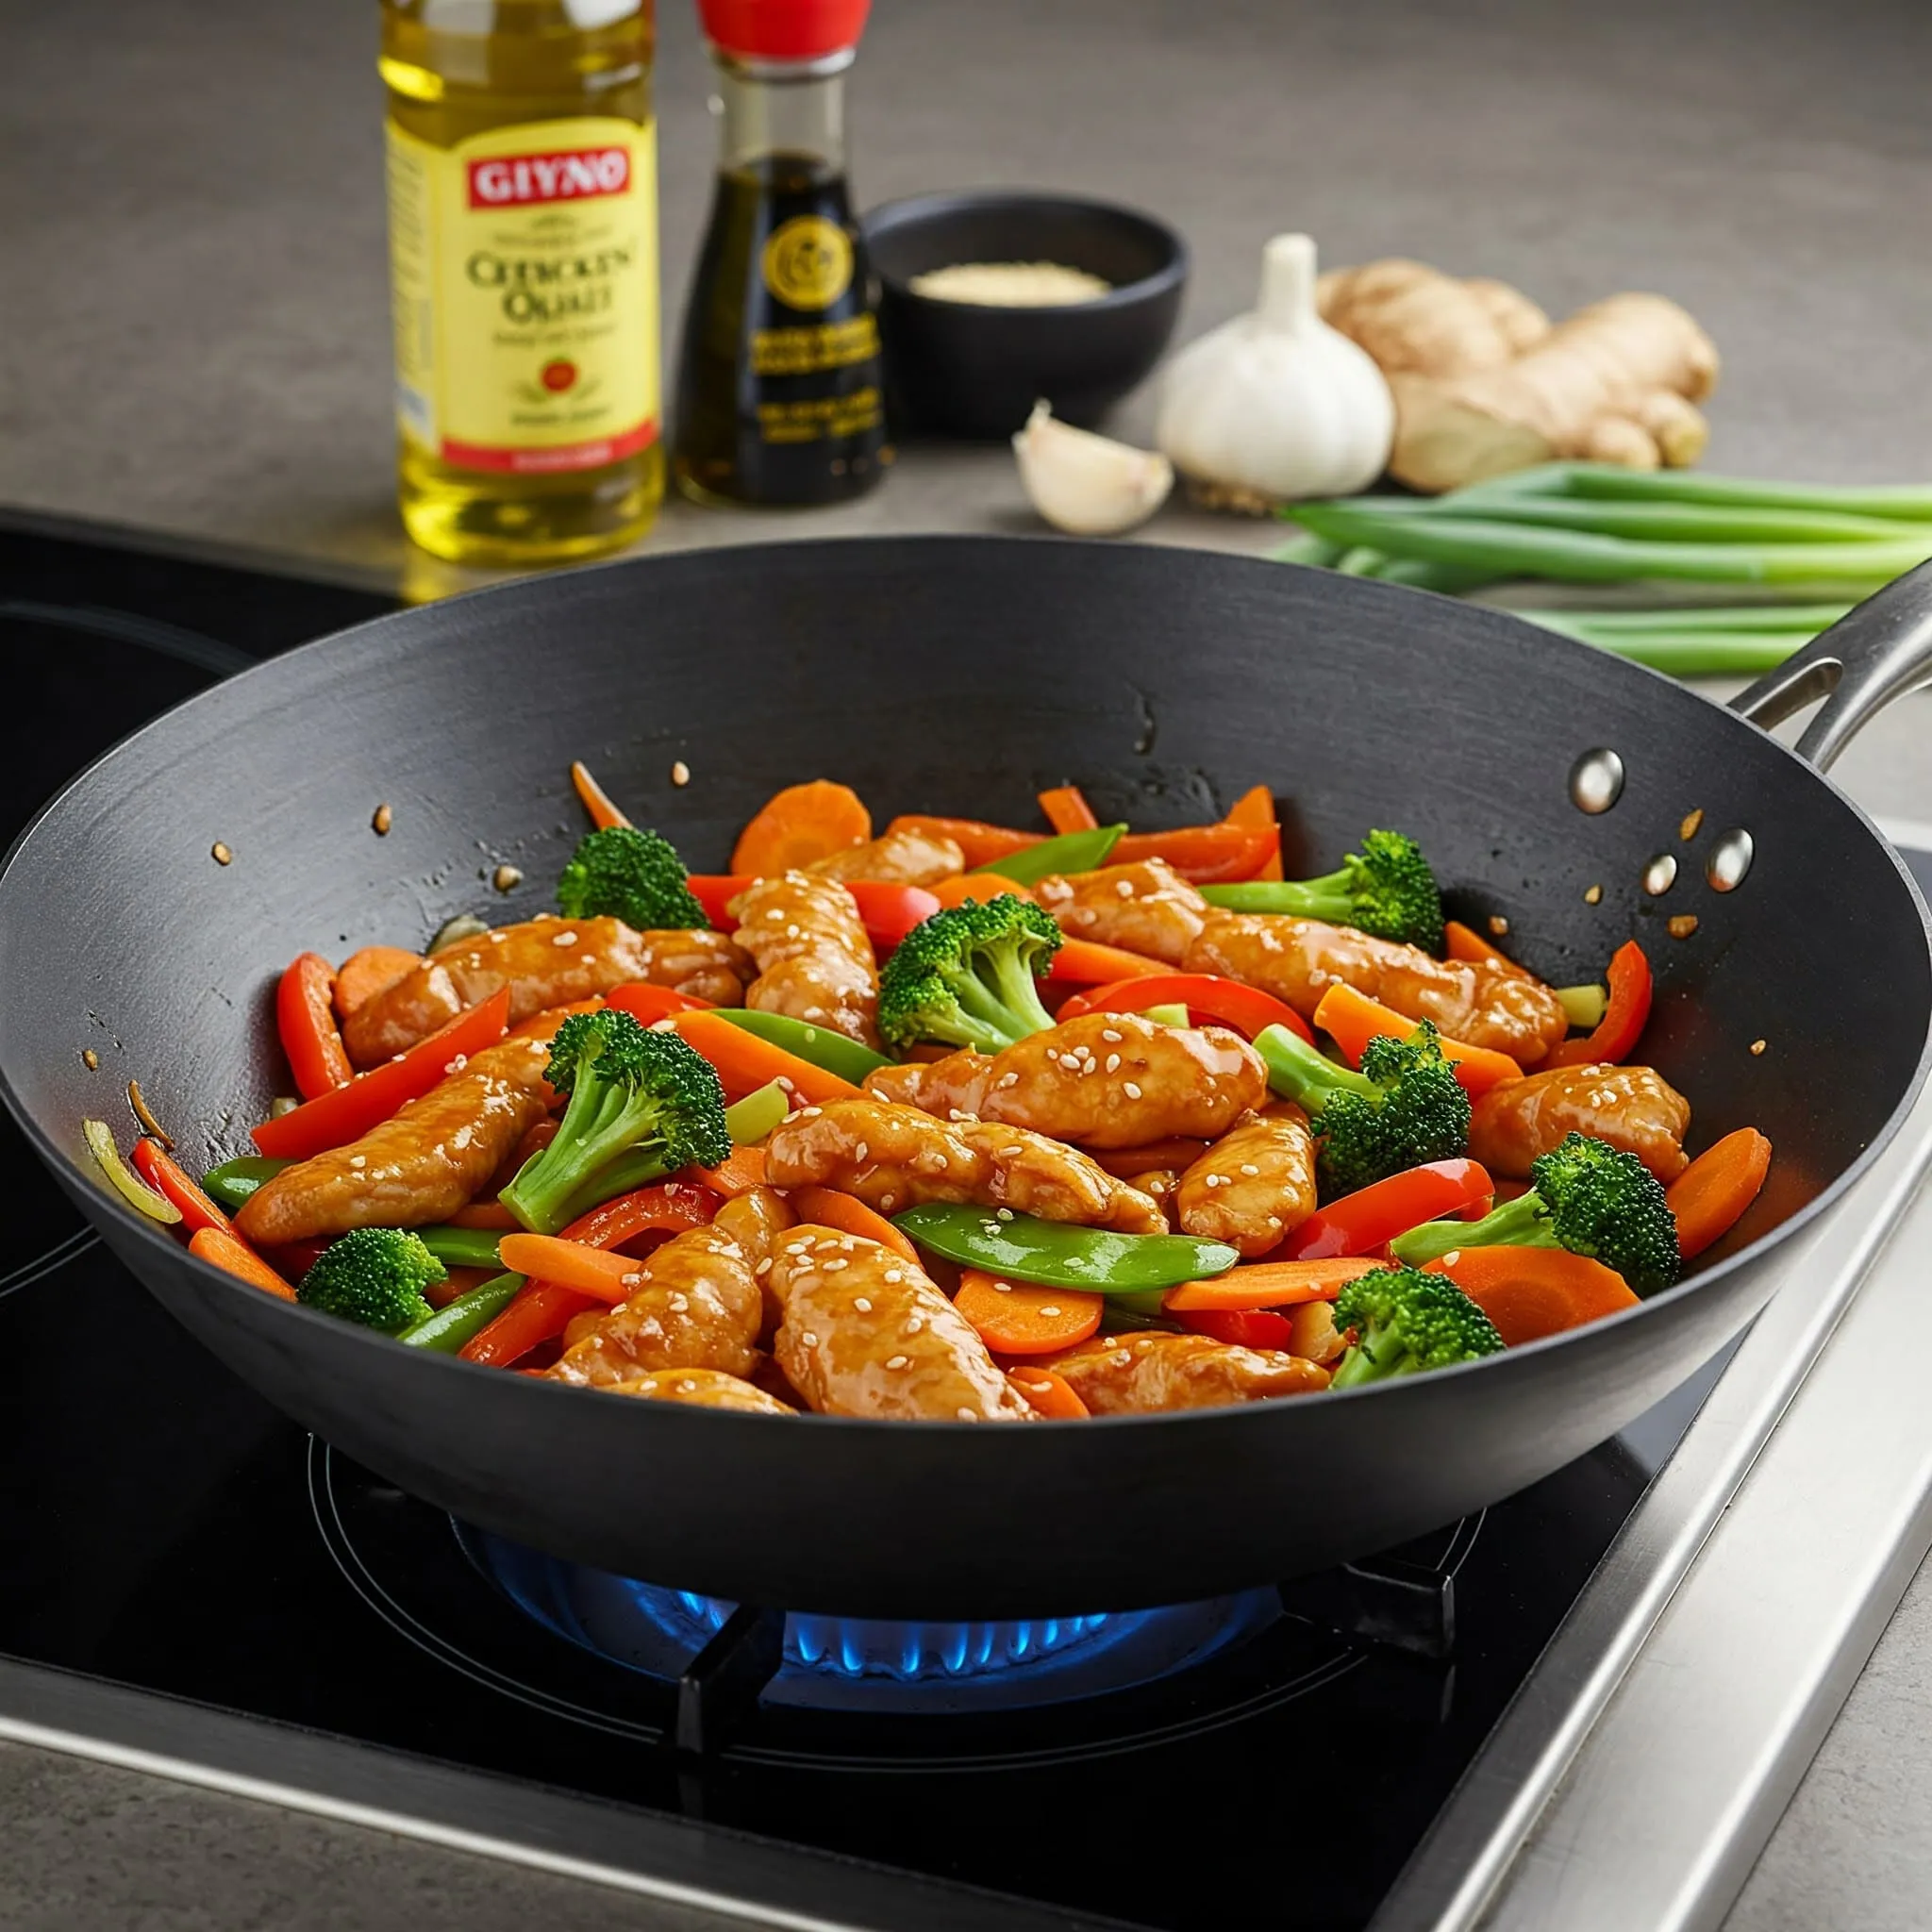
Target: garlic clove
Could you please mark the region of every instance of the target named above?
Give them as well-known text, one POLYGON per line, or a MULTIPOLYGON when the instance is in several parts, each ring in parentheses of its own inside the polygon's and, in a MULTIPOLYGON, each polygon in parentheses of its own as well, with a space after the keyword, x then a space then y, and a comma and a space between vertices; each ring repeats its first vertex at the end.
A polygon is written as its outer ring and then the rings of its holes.
POLYGON ((1120 534, 1138 526, 1158 508, 1173 488, 1174 469, 1166 458, 1055 420, 1048 402, 1039 400, 1025 425, 1012 439, 1024 487, 1035 509, 1049 524, 1069 534, 1101 536, 1120 534))

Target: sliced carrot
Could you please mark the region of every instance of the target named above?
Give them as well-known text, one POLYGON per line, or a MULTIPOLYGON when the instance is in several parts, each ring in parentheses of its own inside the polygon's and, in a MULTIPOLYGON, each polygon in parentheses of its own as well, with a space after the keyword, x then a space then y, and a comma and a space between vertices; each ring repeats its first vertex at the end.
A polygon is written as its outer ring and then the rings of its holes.
POLYGON ((1387 1264, 1370 1257, 1337 1257, 1322 1259, 1258 1263, 1238 1267, 1224 1276, 1185 1283, 1167 1291, 1162 1306, 1169 1312, 1254 1309, 1291 1306, 1306 1302, 1333 1300, 1347 1282, 1387 1264))
POLYGON ((633 982, 613 989, 608 997, 608 1005, 628 1013, 647 1026, 675 1013, 708 1009, 712 1003, 697 997, 645 982, 633 982))
POLYGON ((1030 887, 991 873, 964 873, 948 878, 931 883, 924 889, 936 897, 942 908, 955 907, 970 899, 983 904, 1002 894, 1011 894, 1035 904, 1038 898, 1030 887))
POLYGON ((1117 1177, 1130 1179, 1137 1175, 1159 1170, 1185 1170, 1205 1152, 1210 1143, 1204 1140, 1174 1137, 1123 1149, 1086 1149, 1087 1157, 1117 1177))
POLYGON ((1173 972, 1168 964, 1124 949, 1068 937, 1054 954, 1048 978, 1072 984, 1108 985, 1124 978, 1173 972))
POLYGON ((514 1300, 458 1351, 459 1359, 505 1368, 512 1366, 538 1346, 561 1335, 573 1318, 584 1312, 604 1313, 608 1304, 552 1282, 527 1281, 514 1300))
POLYGON ((607 1003, 602 996, 593 996, 588 999, 541 1010, 510 1028, 506 1037, 516 1039, 531 1038, 549 1041, 568 1017, 598 1011, 607 1003))
POLYGON ((1695 1158, 1666 1190, 1666 1198, 1676 1220, 1680 1252, 1687 1260, 1713 1244, 1735 1224, 1761 1190, 1772 1158, 1772 1142, 1757 1129, 1745 1127, 1726 1135, 1695 1158))
POLYGON ((800 1222, 820 1224, 877 1242, 916 1266, 922 1266, 919 1252, 913 1242, 883 1216, 855 1197, 826 1187, 809 1186, 789 1191, 788 1198, 800 1222))
POLYGON ((1471 964, 1486 963, 1524 977, 1531 977, 1528 972, 1465 924, 1450 920, 1444 925, 1445 950, 1449 958, 1471 964))
POLYGON ((521 1226, 509 1210, 497 1200, 474 1202, 449 1215, 444 1224, 490 1231, 513 1230, 521 1226))
POLYGON ((950 839, 960 846, 967 869, 992 865, 1012 854, 1044 841, 1045 834, 1028 832, 974 820, 904 813, 890 822, 888 832, 911 831, 932 838, 950 839))
POLYGON ((504 1269, 551 1282, 613 1305, 622 1302, 639 1283, 641 1262, 558 1237, 520 1232, 504 1236, 498 1250, 504 1269))
POLYGON ((1041 791, 1039 795, 1040 807, 1057 835, 1097 829, 1100 822, 1078 786, 1067 785, 1041 791))
POLYGON ((422 956, 397 947, 377 945, 364 947, 349 957, 335 973, 333 1001, 339 1017, 346 1018, 370 999, 388 990, 423 963, 422 956))
POLYGON ((1108 864, 1127 864, 1160 858, 1184 878, 1198 884, 1256 879, 1269 859, 1279 854, 1279 829, 1273 825, 1254 827, 1224 822, 1146 833, 1126 833, 1116 842, 1108 858, 1108 864))
POLYGON ((1006 1355, 1047 1354, 1086 1340, 1099 1329, 1106 1297, 1086 1291, 1007 1282, 983 1271, 963 1269, 954 1305, 993 1352, 1006 1355))
POLYGON ((865 842, 872 835, 871 814, 851 788, 821 779, 781 790, 756 814, 740 837, 732 856, 731 873, 760 877, 774 876, 865 842))
POLYGON ((287 1301, 296 1300, 294 1289, 238 1236, 212 1225, 198 1228, 188 1242, 191 1253, 239 1279, 287 1301))
MULTIPOLYGON (((1357 1066, 1371 1039, 1390 1035, 1407 1038, 1419 1024, 1337 980, 1326 989, 1313 1016, 1315 1025, 1330 1033, 1351 1066, 1357 1066)), ((1454 1064, 1459 1083, 1474 1096, 1504 1081, 1523 1077, 1523 1068, 1509 1056, 1445 1037, 1439 1040, 1443 1056, 1454 1064)))
POLYGON ((581 760, 572 762, 571 774, 575 791, 595 826, 601 829, 630 824, 630 821, 609 797, 581 760))
POLYGON ((190 1236, 205 1227, 226 1233, 233 1233, 230 1218, 155 1140, 143 1138, 135 1141, 130 1161, 140 1177, 181 1212, 181 1229, 190 1236))
POLYGON ((1557 1248, 1491 1246, 1465 1248, 1428 1264, 1424 1271, 1446 1274, 1484 1309, 1507 1346, 1512 1347, 1590 1323, 1637 1305, 1638 1298, 1620 1274, 1599 1261, 1557 1248))
POLYGON ((726 1199, 733 1199, 767 1183, 764 1149, 760 1146, 735 1147, 725 1160, 711 1168, 693 1168, 688 1171, 703 1183, 726 1199))
POLYGON ((1278 881, 1284 876, 1279 847, 1277 809, 1272 791, 1267 785, 1256 785, 1235 801, 1225 814, 1227 823, 1252 829, 1276 829, 1276 842, 1274 854, 1255 875, 1258 879, 1278 881))
POLYGON ((707 1010, 672 1014, 671 1023, 677 1033, 717 1071, 728 1100, 734 1101, 776 1080, 785 1081, 797 1100, 813 1104, 859 1095, 860 1088, 793 1055, 707 1010))
POLYGON ((1029 1364, 1022 1364, 1007 1369, 1008 1380, 1019 1391, 1038 1415, 1046 1420, 1071 1420, 1087 1419, 1091 1412, 1068 1381, 1054 1371, 1029 1364))

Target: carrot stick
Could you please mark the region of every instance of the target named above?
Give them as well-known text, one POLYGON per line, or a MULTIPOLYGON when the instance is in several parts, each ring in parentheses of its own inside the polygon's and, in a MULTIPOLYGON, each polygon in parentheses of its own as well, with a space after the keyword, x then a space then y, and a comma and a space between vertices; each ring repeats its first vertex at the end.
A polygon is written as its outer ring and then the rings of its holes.
POLYGON ((1255 875, 1257 879, 1278 881, 1284 876, 1279 842, 1277 810, 1272 791, 1267 785, 1256 785, 1237 799, 1226 814, 1226 822, 1251 829, 1275 829, 1277 833, 1274 851, 1255 875))
POLYGON ((1291 1306, 1305 1302, 1332 1300, 1348 1281, 1386 1264, 1370 1257, 1339 1257, 1321 1259, 1261 1263, 1237 1267, 1224 1276, 1184 1283, 1167 1291, 1162 1304, 1164 1310, 1176 1313, 1202 1310, 1241 1310, 1291 1306))
POLYGON ((1069 1420, 1087 1419, 1091 1413, 1084 1403, 1064 1377, 1050 1370, 1031 1364, 1022 1364, 1007 1370, 1008 1378, 1041 1418, 1049 1420, 1069 1420))
POLYGON ((730 872, 760 878, 776 875, 865 842, 872 835, 871 814, 851 788, 822 779, 780 790, 750 821, 734 848, 730 872))
POLYGON ((1041 808, 1057 835, 1096 829, 1100 823, 1078 786, 1068 785, 1043 791, 1038 796, 1041 808))
POLYGON ((734 1199, 755 1188, 766 1185, 765 1151, 761 1146, 735 1147, 725 1160, 711 1168, 695 1167, 687 1171, 725 1199, 734 1199))
POLYGON ((1107 985, 1124 978, 1169 973, 1174 969, 1162 962, 1124 949, 1068 937, 1054 954, 1049 974, 1049 979, 1075 984, 1107 985))
POLYGON ((152 1189, 173 1204, 181 1213, 181 1228, 190 1236, 205 1227, 233 1234, 230 1218, 156 1141, 144 1137, 135 1142, 130 1159, 136 1172, 152 1189))
POLYGON ((1450 921, 1444 925, 1445 950, 1449 958, 1471 964, 1487 963, 1520 976, 1529 977, 1527 971, 1507 956, 1469 926, 1461 922, 1450 921))
POLYGON ((889 1221, 855 1197, 823 1186, 808 1186, 789 1191, 788 1197, 800 1222, 823 1225, 880 1243, 915 1266, 923 1265, 915 1244, 889 1221))
POLYGON ((1106 1297, 1085 1291, 1008 1282, 970 1267, 962 1272, 954 1305, 993 1352, 1005 1355, 1048 1354, 1084 1341, 1099 1329, 1106 1297))
POLYGON ((991 873, 964 873, 927 885, 925 889, 937 898, 942 908, 954 907, 972 899, 983 904, 994 897, 1008 893, 1037 904, 1037 896, 1030 887, 991 873))
POLYGON ((1204 1140, 1174 1137, 1124 1149, 1086 1149, 1089 1158, 1118 1178, 1130 1179, 1136 1175, 1164 1169, 1184 1170, 1204 1153, 1210 1143, 1204 1140))
POLYGON ((1680 1252, 1687 1260, 1709 1247, 1732 1227, 1756 1198, 1764 1182, 1772 1156, 1770 1140, 1754 1128, 1745 1127, 1725 1136, 1695 1158, 1666 1190, 1666 1197, 1677 1224, 1680 1252))
POLYGON ((569 1321, 587 1310, 602 1312, 608 1304, 552 1282, 529 1281, 499 1314, 458 1352, 460 1359, 491 1366, 510 1367, 538 1345, 563 1333, 569 1321))
POLYGON ((338 1016, 346 1018, 369 1000, 393 985, 423 963, 422 956, 402 948, 379 945, 363 947, 350 956, 335 973, 334 1000, 338 1016))
POLYGON ((904 813, 890 822, 888 832, 913 831, 934 838, 950 839, 960 846, 967 869, 995 864, 998 860, 1042 841, 1046 835, 1023 831, 974 820, 904 813))
MULTIPOLYGON (((1419 1024, 1337 980, 1326 989, 1314 1013, 1314 1024, 1333 1037, 1351 1066, 1357 1066, 1371 1039, 1388 1035, 1407 1038, 1419 1024)), ((1498 1051, 1477 1047, 1444 1036, 1439 1040, 1443 1056, 1455 1064, 1457 1080, 1474 1096, 1502 1082, 1523 1077, 1523 1069, 1512 1058, 1498 1051)))
POLYGON ((571 763, 571 777, 578 796, 596 827, 600 829, 628 825, 631 822, 608 796, 581 760, 571 763))
POLYGON ((521 1232, 506 1235, 498 1245, 503 1269, 551 1282, 613 1305, 621 1302, 641 1282, 641 1262, 558 1237, 521 1232))
POLYGON ((717 1071, 728 1100, 740 1099, 776 1079, 786 1083, 791 1093, 801 1102, 819 1104, 834 1099, 858 1097, 860 1088, 778 1047, 706 1009, 670 1015, 674 1029, 717 1071))
POLYGON ((1508 1348, 1587 1324, 1638 1304, 1638 1298, 1620 1274, 1597 1260, 1560 1249, 1494 1246, 1466 1248, 1426 1265, 1424 1271, 1448 1274, 1488 1315, 1508 1348))
POLYGON ((239 1279, 287 1301, 296 1300, 295 1290, 238 1236, 216 1227, 205 1226, 196 1230, 189 1243, 191 1253, 239 1279))

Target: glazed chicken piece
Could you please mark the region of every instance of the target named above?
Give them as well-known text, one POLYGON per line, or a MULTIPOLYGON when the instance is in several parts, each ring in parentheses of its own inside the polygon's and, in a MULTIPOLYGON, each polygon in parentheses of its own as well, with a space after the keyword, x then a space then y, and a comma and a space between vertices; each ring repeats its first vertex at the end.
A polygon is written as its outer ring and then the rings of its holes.
POLYGON ((1132 1335, 1098 1336, 1040 1362, 1064 1377, 1092 1414, 1099 1415, 1213 1407, 1316 1391, 1327 1388, 1329 1373, 1313 1362, 1279 1351, 1248 1349, 1201 1335, 1149 1331, 1132 1335))
POLYGON ((1082 874, 1047 876, 1035 886, 1036 896, 1068 936, 1123 947, 1178 966, 1212 909, 1201 893, 1158 858, 1111 866, 1082 874))
POLYGON ((774 1349, 784 1374, 819 1413, 895 1420, 1034 1421, 1034 1410, 994 1363, 979 1335, 918 1267, 879 1243, 818 1225, 802 1224, 780 1243, 770 1277, 785 1310, 774 1349))
POLYGON ((1006 1208, 1044 1219, 1136 1234, 1165 1233, 1167 1222, 1155 1203, 1076 1151, 1041 1134, 1006 1124, 941 1121, 919 1109, 867 1098, 840 1100, 795 1113, 774 1131, 766 1144, 766 1175, 774 1188, 822 1184, 848 1193, 885 1214, 932 1200, 1006 1208))
POLYGON ((1532 1160, 1557 1147, 1570 1131, 1579 1131, 1634 1154, 1658 1180, 1667 1184, 1683 1171, 1688 1161, 1681 1143, 1690 1122, 1690 1103, 1650 1067, 1595 1064, 1554 1068, 1491 1088, 1474 1103, 1470 1140, 1470 1155, 1496 1175, 1527 1179, 1532 1160))
POLYGON ((890 829, 885 834, 810 863, 803 869, 815 876, 842 881, 875 881, 924 886, 957 875, 965 869, 961 847, 953 839, 910 828, 890 829))
POLYGON ((1262 1112, 1247 1115, 1182 1174, 1176 1196, 1179 1225, 1188 1233, 1226 1242, 1249 1259, 1265 1253, 1316 1211, 1317 1202, 1315 1148, 1306 1115, 1291 1103, 1276 1103, 1262 1112))
POLYGON ((1568 1031, 1568 1018, 1553 991, 1525 974, 1484 962, 1440 961, 1420 949, 1317 922, 1282 915, 1213 912, 1183 958, 1186 971, 1225 974, 1273 993, 1306 1017, 1311 1016, 1330 983, 1341 982, 1414 1020, 1430 1019, 1448 1038, 1507 1053, 1525 1066, 1541 1060, 1568 1031))
POLYGON ((1173 1231, 1177 1227, 1175 1199, 1181 1175, 1173 1168, 1158 1168, 1127 1175, 1127 1184, 1152 1200, 1162 1214, 1169 1231, 1173 1231))
POLYGON ((752 964, 733 939, 704 929, 637 932, 612 917, 569 921, 547 917, 496 930, 443 949, 353 1010, 341 1023, 341 1034, 353 1063, 370 1067, 405 1050, 506 986, 509 987, 511 1025, 550 1008, 590 999, 624 984, 643 980, 722 1005, 741 1005, 752 964))
POLYGON ((758 1414, 787 1415, 797 1413, 791 1406, 736 1375, 708 1368, 635 1370, 623 1376, 595 1384, 607 1392, 641 1399, 657 1400, 758 1414))
POLYGON ((779 1013, 819 1025, 876 1049, 877 974, 872 945, 852 896, 836 881, 793 872, 759 881, 731 902, 730 911, 740 922, 737 937, 757 964, 758 975, 743 997, 752 1009, 779 1013))
POLYGON ((568 1348, 547 1375, 572 1384, 609 1389, 644 1372, 707 1369, 743 1378, 757 1366, 757 1344, 767 1316, 759 1265, 769 1273, 775 1245, 795 1219, 784 1202, 769 1189, 755 1188, 724 1206, 710 1224, 687 1231, 663 1243, 640 1267, 640 1285, 568 1348))
POLYGON ((867 1092, 947 1118, 961 1114, 1017 1126, 1101 1149, 1137 1146, 1175 1136, 1213 1140, 1267 1097, 1266 1073, 1260 1058, 1241 1036, 1222 1027, 1182 1028, 1163 1025, 1141 1015, 1095 1012, 1053 1026, 991 1057, 966 1048, 935 1062, 913 1062, 874 1072, 865 1083, 867 1092))
POLYGON ((358 1226, 418 1226, 443 1221, 475 1196, 526 1131, 546 1115, 553 1096, 546 1078, 548 1038, 510 1039, 472 1057, 425 1094, 352 1143, 300 1161, 270 1178, 237 1210, 236 1226, 250 1242, 269 1246, 341 1233, 358 1226))

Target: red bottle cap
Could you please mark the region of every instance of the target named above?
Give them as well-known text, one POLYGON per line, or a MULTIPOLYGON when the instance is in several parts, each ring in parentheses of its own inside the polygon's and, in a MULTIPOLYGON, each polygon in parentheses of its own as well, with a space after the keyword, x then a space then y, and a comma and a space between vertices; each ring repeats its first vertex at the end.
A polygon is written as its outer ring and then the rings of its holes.
POLYGON ((697 0, 701 23, 707 39, 721 51, 745 58, 786 61, 820 59, 854 48, 861 37, 871 0, 697 0))

